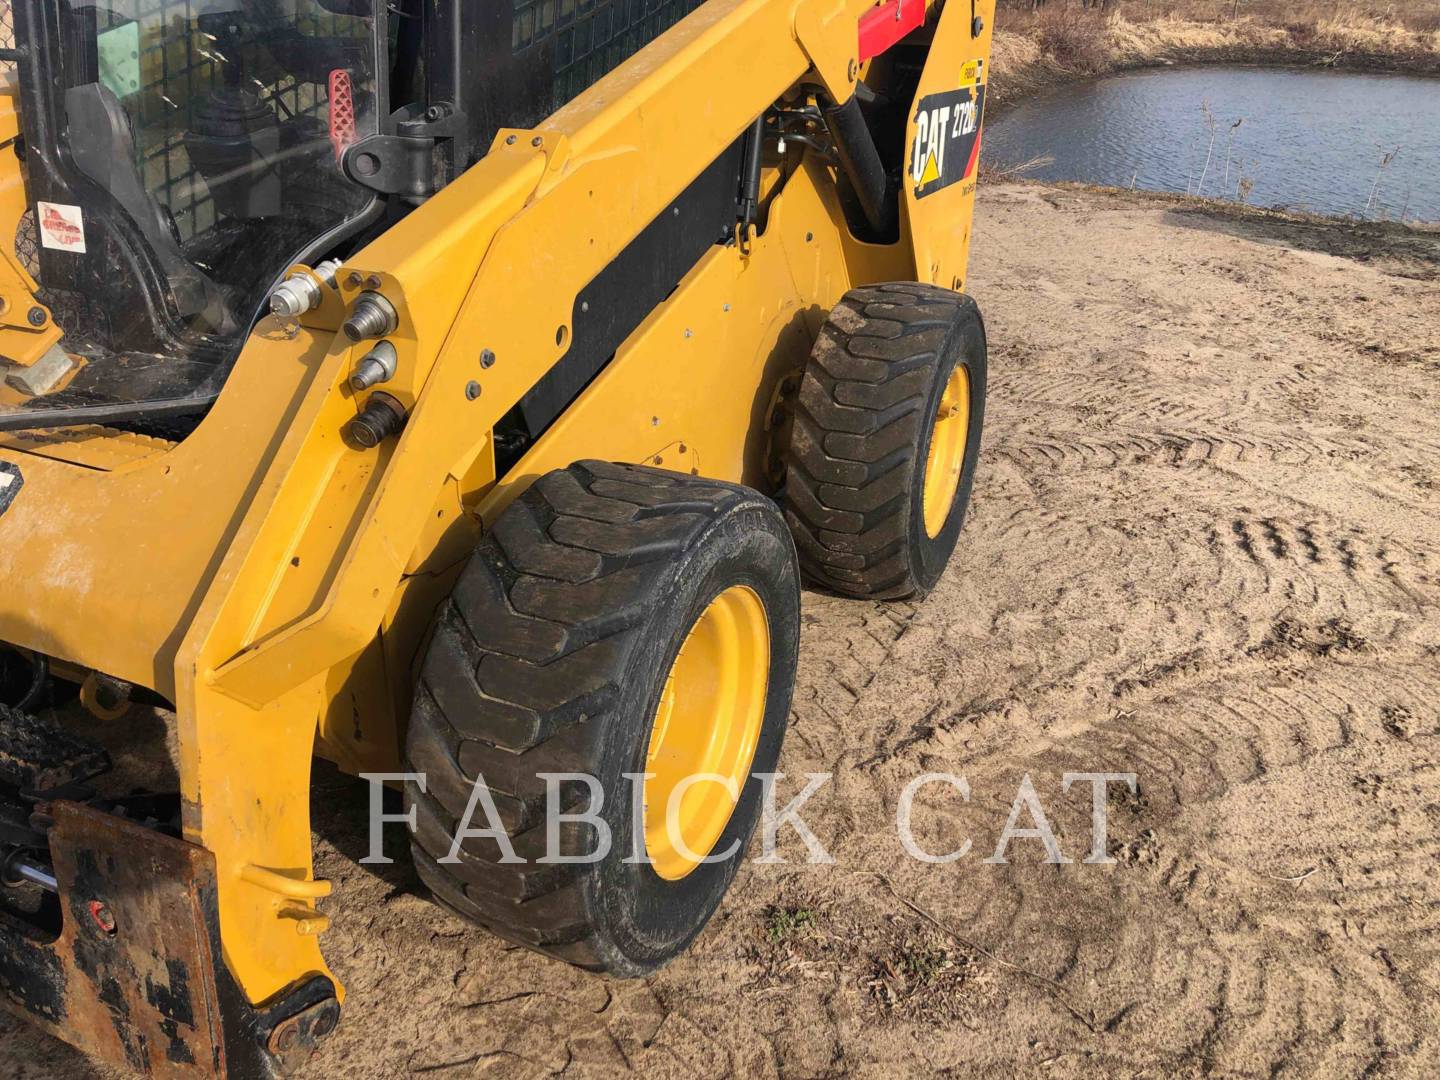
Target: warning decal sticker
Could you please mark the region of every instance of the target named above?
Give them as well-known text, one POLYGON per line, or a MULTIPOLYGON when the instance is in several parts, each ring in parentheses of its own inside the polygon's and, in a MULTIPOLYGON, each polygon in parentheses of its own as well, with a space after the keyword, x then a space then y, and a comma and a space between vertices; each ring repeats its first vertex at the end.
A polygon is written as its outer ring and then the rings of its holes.
POLYGON ((49 249, 84 254, 86 250, 83 215, 80 206, 40 202, 36 205, 42 246, 49 249))
POLYGON ((915 140, 910 153, 909 170, 916 198, 923 198, 958 182, 974 181, 979 154, 985 92, 983 61, 976 60, 966 64, 962 74, 962 84, 959 89, 926 96, 920 100, 915 119, 915 140))

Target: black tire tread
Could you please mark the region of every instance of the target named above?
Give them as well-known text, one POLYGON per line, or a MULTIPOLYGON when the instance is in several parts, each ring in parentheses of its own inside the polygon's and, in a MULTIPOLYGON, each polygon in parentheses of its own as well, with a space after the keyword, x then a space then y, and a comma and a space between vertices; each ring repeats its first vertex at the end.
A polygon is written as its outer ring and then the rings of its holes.
POLYGON ((922 430, 927 400, 948 334, 972 299, 964 295, 923 283, 893 283, 853 289, 840 301, 820 332, 796 400, 785 487, 785 513, 805 575, 842 595, 880 599, 902 598, 917 592, 906 551, 912 485, 920 482, 927 433, 922 430))
MULTIPOLYGON (((737 485, 641 467, 586 461, 538 479, 489 530, 442 610, 420 675, 406 747, 411 768, 426 775, 427 791, 407 784, 407 799, 417 812, 412 844, 418 874, 442 904, 504 938, 595 971, 609 966, 591 931, 577 880, 583 866, 534 863, 545 851, 545 789, 537 773, 593 771, 595 720, 614 704, 627 657, 643 621, 657 562, 680 556, 719 515, 756 493, 737 485), (438 861, 449 854, 456 823, 464 816, 477 775, 483 777, 514 850, 526 863, 503 863, 497 841, 470 837, 459 847, 457 864, 438 861)), ((560 836, 566 854, 590 849, 589 828, 567 823, 560 836)), ((584 805, 589 793, 574 793, 575 806, 584 805)))

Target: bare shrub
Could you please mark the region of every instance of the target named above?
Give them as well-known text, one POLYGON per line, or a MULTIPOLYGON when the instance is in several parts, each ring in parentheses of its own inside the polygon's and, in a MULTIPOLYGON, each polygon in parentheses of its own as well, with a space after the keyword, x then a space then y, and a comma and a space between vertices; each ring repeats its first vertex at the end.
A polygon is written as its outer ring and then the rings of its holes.
POLYGON ((1064 67, 1081 72, 1100 72, 1107 68, 1110 58, 1107 36, 1107 18, 1098 12, 1058 4, 1053 7, 1044 7, 1033 16, 1033 36, 1043 51, 1064 67))

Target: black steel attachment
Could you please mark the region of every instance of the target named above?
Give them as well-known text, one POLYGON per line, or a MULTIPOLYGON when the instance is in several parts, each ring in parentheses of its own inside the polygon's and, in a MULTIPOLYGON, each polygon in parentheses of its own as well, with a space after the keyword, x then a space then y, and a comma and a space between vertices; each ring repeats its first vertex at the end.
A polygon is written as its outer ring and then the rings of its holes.
POLYGON ((54 891, 45 897, 61 917, 58 931, 43 935, 0 904, 0 1004, 89 1053, 144 1075, 172 1077, 272 1077, 296 1070, 339 1021, 339 1008, 331 980, 317 976, 305 979, 260 1006, 250 1005, 230 974, 221 951, 214 857, 208 850, 108 812, 62 800, 44 807, 53 822, 48 835, 48 855, 54 870, 37 883, 54 891))

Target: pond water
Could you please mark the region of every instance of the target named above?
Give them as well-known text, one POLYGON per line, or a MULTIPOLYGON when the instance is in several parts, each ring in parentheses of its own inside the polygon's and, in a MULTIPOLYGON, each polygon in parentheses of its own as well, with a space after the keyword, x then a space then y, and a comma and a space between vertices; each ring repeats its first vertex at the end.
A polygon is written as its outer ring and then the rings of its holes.
POLYGON ((1440 79, 1296 69, 1201 67, 1144 71, 1074 84, 1025 100, 987 125, 983 152, 988 165, 1006 167, 1048 158, 1023 172, 1023 176, 1243 199, 1253 204, 1360 217, 1440 221, 1440 79))

